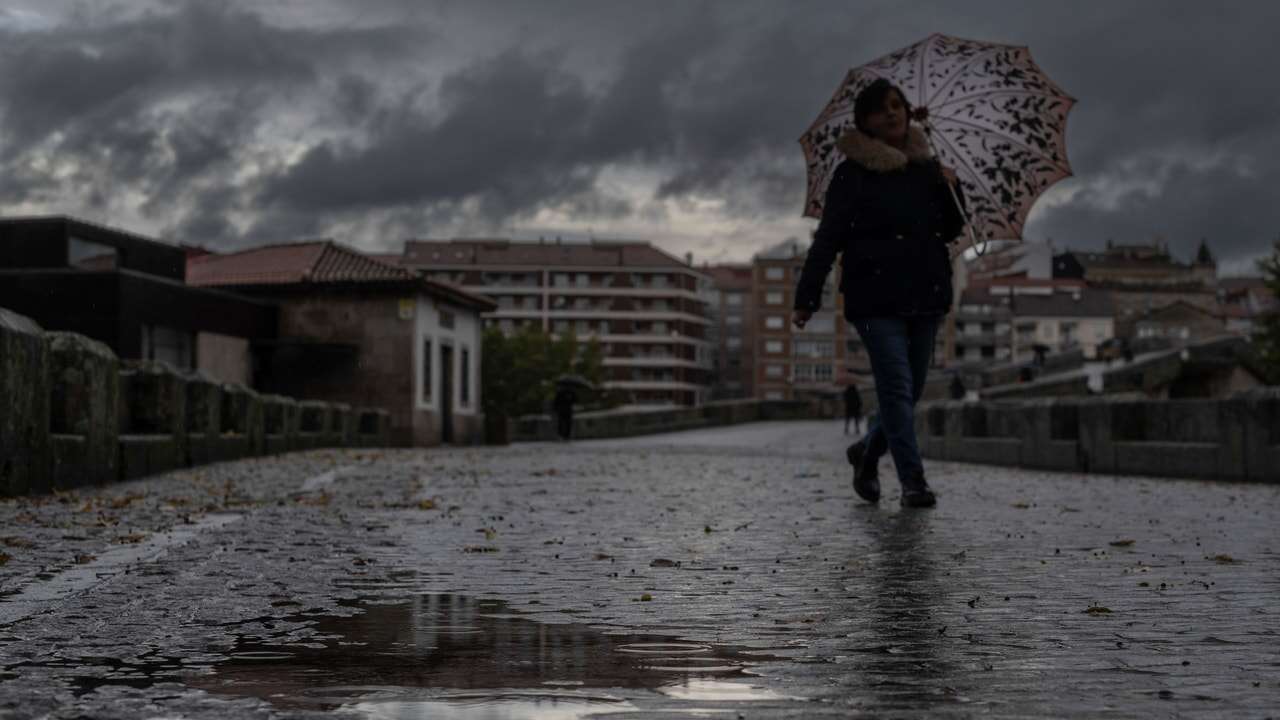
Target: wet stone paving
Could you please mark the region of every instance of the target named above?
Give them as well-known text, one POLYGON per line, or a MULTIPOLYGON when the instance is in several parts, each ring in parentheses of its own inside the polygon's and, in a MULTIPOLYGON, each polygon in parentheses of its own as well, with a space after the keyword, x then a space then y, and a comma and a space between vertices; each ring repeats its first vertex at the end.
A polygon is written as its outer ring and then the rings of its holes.
POLYGON ((104 488, 0 503, 0 718, 442 718, 446 719, 972 717, 1280 717, 1280 487, 1148 478, 1069 475, 959 464, 926 463, 941 504, 932 510, 900 510, 890 462, 881 465, 886 497, 877 508, 853 497, 839 422, 765 423, 628 440, 459 449, 318 451, 211 466, 104 488))

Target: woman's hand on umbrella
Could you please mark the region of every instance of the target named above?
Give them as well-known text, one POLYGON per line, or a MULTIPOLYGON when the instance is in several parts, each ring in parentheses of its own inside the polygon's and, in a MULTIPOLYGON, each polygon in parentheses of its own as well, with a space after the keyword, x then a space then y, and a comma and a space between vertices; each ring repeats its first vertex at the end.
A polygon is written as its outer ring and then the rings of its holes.
POLYGON ((946 166, 941 166, 940 169, 941 173, 947 184, 954 185, 958 182, 958 177, 954 169, 946 166))
POLYGON ((805 325, 811 318, 813 313, 807 310, 800 310, 798 309, 793 311, 792 323, 799 329, 803 329, 805 325))

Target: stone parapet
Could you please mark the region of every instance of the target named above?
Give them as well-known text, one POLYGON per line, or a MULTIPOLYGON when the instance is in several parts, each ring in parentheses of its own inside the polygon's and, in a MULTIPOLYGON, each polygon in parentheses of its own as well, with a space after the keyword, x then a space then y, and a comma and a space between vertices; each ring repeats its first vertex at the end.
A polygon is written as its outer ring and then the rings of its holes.
POLYGON ((1220 399, 1157 400, 1128 397, 1071 398, 1037 400, 929 403, 917 408, 917 426, 922 454, 933 459, 1099 474, 1133 474, 1172 477, 1280 482, 1280 388, 1265 388, 1220 399))
POLYGON ((385 411, 321 402, 302 403, 282 396, 263 396, 242 385, 222 384, 198 372, 181 371, 160 362, 120 361, 106 345, 75 333, 45 332, 31 320, 0 307, 0 497, 64 490, 125 480, 208 463, 314 447, 388 446, 390 437, 390 415, 385 411), (304 409, 309 431, 303 433, 304 409))

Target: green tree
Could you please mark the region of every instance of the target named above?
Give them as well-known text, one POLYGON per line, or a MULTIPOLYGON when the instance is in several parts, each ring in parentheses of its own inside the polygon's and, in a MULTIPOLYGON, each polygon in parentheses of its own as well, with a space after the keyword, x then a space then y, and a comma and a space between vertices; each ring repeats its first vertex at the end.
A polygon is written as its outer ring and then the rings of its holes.
POLYGON ((562 375, 572 373, 580 375, 597 386, 604 380, 603 350, 595 337, 583 345, 572 332, 555 337, 535 325, 528 325, 507 336, 494 326, 484 331, 482 351, 482 404, 491 441, 500 442, 505 436, 504 428, 507 419, 521 416, 546 412, 554 395, 556 379, 562 375))
MULTIPOLYGON (((1280 311, 1272 310, 1259 318, 1254 333, 1254 337, 1259 359, 1267 375, 1267 381, 1273 384, 1280 383, 1280 311)), ((1276 239, 1271 256, 1258 260, 1258 265, 1268 289, 1274 298, 1280 298, 1280 239, 1276 239)))

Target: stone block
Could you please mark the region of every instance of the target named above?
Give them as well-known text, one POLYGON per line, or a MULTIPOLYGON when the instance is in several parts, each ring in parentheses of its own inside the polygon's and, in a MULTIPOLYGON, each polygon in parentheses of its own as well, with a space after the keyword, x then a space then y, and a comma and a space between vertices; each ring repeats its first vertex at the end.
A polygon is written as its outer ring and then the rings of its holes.
POLYGON ((48 353, 50 392, 50 431, 55 435, 80 437, 83 442, 61 441, 52 446, 52 485, 59 490, 113 482, 118 475, 119 435, 119 360, 106 345, 75 333, 51 332, 46 334, 48 353), (64 448, 79 447, 62 458, 57 455, 59 448, 64 448))
POLYGON ((390 443, 390 414, 385 410, 369 408, 362 408, 357 411, 359 416, 358 434, 360 447, 387 447, 390 443))
POLYGON ((199 371, 187 374, 186 384, 187 465, 194 466, 211 463, 219 459, 216 454, 221 425, 221 392, 220 383, 199 371))
POLYGON ((324 437, 324 443, 326 447, 343 447, 347 445, 345 441, 346 431, 346 413, 350 410, 350 406, 344 403, 327 403, 327 425, 324 437))
POLYGON ((1022 402, 1021 409, 1025 430, 1022 452, 1022 465, 1026 467, 1067 472, 1080 470, 1080 457, 1078 435, 1078 401, 1054 398, 1022 402))
POLYGON ((187 465, 187 377, 165 363, 145 361, 127 361, 120 372, 120 411, 121 479, 131 479, 173 470, 187 465), (130 463, 125 463, 124 448, 129 445, 140 447, 146 463, 138 462, 139 451, 129 451, 130 463))
POLYGON ((247 387, 237 384, 222 384, 221 389, 221 434, 218 440, 217 454, 220 460, 235 459, 262 454, 264 446, 263 415, 261 396, 247 387))
POLYGON ((1238 395, 1232 399, 1239 402, 1235 407, 1244 417, 1243 426, 1245 430, 1241 448, 1244 458, 1245 475, 1249 480, 1272 483, 1280 483, 1280 388, 1268 387, 1255 389, 1238 395))
POLYGON ((279 454, 297 449, 298 439, 298 429, 299 403, 294 399, 278 395, 263 395, 261 399, 263 410, 264 454, 279 454))
POLYGON ((299 402, 299 422, 298 445, 300 449, 311 449, 323 447, 328 430, 329 414, 329 405, 322 401, 311 400, 299 402))
POLYGON ((1116 473, 1116 460, 1113 436, 1113 419, 1118 414, 1113 407, 1131 401, 1115 401, 1104 398, 1096 398, 1081 402, 1077 409, 1077 434, 1079 445, 1079 471, 1087 473, 1116 473))
POLYGON ((43 332, 37 324, 25 317, 0 307, 0 497, 47 492, 51 489, 49 429, 50 397, 48 354, 43 332))

